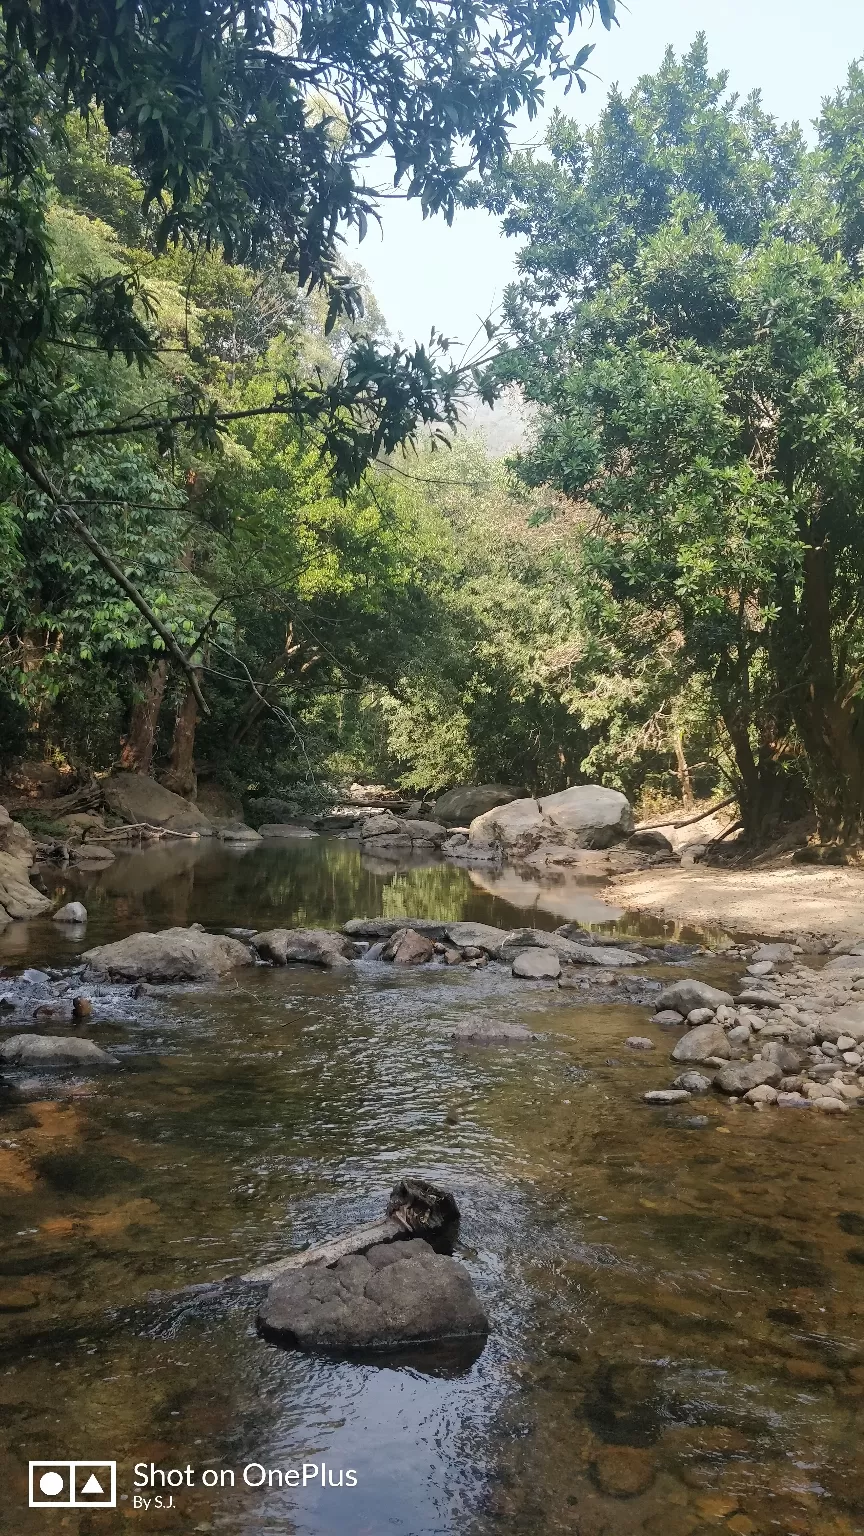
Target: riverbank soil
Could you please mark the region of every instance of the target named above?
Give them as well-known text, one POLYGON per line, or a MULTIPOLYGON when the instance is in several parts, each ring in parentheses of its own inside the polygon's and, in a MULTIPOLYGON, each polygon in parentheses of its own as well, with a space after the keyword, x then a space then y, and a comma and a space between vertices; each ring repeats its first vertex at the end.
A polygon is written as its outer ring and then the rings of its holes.
POLYGON ((604 895, 618 906, 647 913, 683 924, 722 929, 728 932, 763 937, 795 938, 813 936, 832 942, 864 934, 864 871, 839 868, 816 868, 785 865, 776 869, 742 870, 660 868, 618 877, 611 882, 604 895))

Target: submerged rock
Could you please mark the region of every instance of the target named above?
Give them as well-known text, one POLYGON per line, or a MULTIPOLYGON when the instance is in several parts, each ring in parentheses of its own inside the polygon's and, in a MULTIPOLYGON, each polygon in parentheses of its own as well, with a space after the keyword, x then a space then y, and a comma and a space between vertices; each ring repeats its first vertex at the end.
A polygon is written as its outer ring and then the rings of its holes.
POLYGON ((91 1067, 111 1067, 119 1065, 117 1059, 91 1041, 74 1037, 53 1036, 30 1034, 18 1034, 0 1043, 0 1061, 9 1066, 30 1067, 72 1066, 91 1067))
POLYGON ((452 1033, 451 1038, 459 1044, 488 1045, 536 1041, 540 1037, 523 1026, 500 1023, 478 1023, 480 1024, 458 1026, 452 1033))
POLYGON ((362 953, 358 945, 338 932, 321 929, 275 929, 255 935, 251 943, 261 958, 277 965, 310 964, 336 969, 346 967, 362 953))
POLYGON ((684 1102, 690 1099, 691 1095, 688 1090, 671 1088, 660 1090, 653 1090, 645 1093, 642 1097, 645 1103, 662 1106, 668 1106, 684 1102))
POLYGON ((246 945, 228 936, 209 934, 198 926, 169 928, 158 933, 138 933, 121 940, 86 951, 82 957, 92 970, 113 980, 186 981, 215 980, 236 967, 252 964, 252 957, 246 945))
POLYGON ((482 1336, 489 1332, 489 1321, 477 1297, 467 1269, 455 1259, 437 1254, 422 1238, 372 1247, 364 1254, 350 1254, 328 1268, 316 1265, 286 1273, 273 1283, 258 1313, 259 1328, 267 1335, 304 1350, 351 1351, 482 1336))
POLYGON ((712 1081, 708 1076, 693 1070, 688 1070, 678 1076, 673 1083, 674 1088, 687 1090, 690 1094, 706 1094, 711 1091, 712 1081))

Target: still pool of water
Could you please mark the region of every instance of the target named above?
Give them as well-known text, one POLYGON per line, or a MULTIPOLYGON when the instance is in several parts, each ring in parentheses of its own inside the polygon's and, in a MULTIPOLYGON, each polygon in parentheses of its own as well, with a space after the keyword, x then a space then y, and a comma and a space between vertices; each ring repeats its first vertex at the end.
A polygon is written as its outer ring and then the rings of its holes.
MULTIPOLYGON (((686 1108, 708 1117, 700 1129, 640 1104, 642 1091, 669 1083, 671 1038, 647 1024, 647 1009, 584 1004, 543 985, 515 982, 502 969, 407 972, 361 964, 344 977, 302 968, 242 972, 224 985, 98 1003, 90 1035, 123 1056, 125 1070, 0 1112, 0 1533, 17 1536, 53 1529, 78 1536, 129 1531, 279 1536, 491 1536, 495 1533, 686 1536, 720 1530, 841 1536, 864 1530, 864 1197, 861 1119, 755 1113, 708 1099, 686 1108), (400 1172, 412 1170, 453 1188, 463 1211, 460 1251, 494 1320, 490 1341, 474 1361, 440 1353, 355 1362, 289 1353, 257 1338, 253 1303, 232 1291, 178 1297, 181 1287, 220 1279, 379 1214, 400 1172), (27 1462, 69 1456, 118 1460, 117 1510, 26 1510, 27 1462), (544 1037, 529 1047, 464 1050, 452 1044, 454 1025, 476 1019, 526 1023, 544 1037), (133 1465, 152 1462, 163 1469, 192 1467, 195 1486, 174 1491, 173 1508, 133 1509, 133 1465), (357 1472, 356 1488, 245 1486, 245 1465, 281 1471, 306 1464, 357 1472), (653 1034, 655 1053, 628 1053, 622 1042, 632 1032, 653 1034), (234 1474, 235 1486, 201 1487, 206 1469, 234 1474)), ((240 853, 204 845, 155 848, 123 857, 100 877, 56 876, 58 887, 90 908, 87 943, 169 923, 246 924, 332 923, 365 913, 445 916, 550 927, 570 915, 603 925, 622 917, 588 888, 522 886, 514 875, 482 880, 441 864, 371 868, 350 844, 320 841, 240 853)), ((16 924, 0 937, 3 964, 69 963, 83 944, 42 923, 16 924)), ((717 961, 703 973, 718 982, 734 974, 717 961)))

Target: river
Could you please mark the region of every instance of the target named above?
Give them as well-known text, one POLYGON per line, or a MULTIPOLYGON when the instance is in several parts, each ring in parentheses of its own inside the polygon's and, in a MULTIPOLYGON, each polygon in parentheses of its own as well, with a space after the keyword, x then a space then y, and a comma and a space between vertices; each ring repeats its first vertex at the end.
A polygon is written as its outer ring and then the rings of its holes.
MULTIPOLYGON (((588 1004, 546 985, 514 982, 503 968, 406 971, 360 963, 345 976, 298 967, 244 971, 222 985, 98 999, 88 1034, 123 1057, 125 1071, 69 1082, 26 1104, 0 1104, 0 1534, 56 1530, 80 1536, 128 1531, 270 1536, 549 1536, 560 1531, 587 1536, 699 1536, 710 1531, 840 1536, 864 1530, 864 1203, 860 1119, 756 1113, 712 1098, 693 1102, 707 1125, 641 1104, 641 1092, 670 1082, 669 1043, 642 1007, 588 1004), (289 1352, 258 1338, 250 1298, 231 1291, 176 1297, 182 1287, 223 1278, 381 1213, 396 1176, 408 1170, 452 1188, 463 1210, 460 1250, 494 1322, 489 1341, 476 1359, 444 1352, 352 1362, 289 1352), (27 1510, 27 1461, 65 1457, 118 1461, 117 1510, 27 1510), (450 1031, 470 1018, 525 1023, 544 1037, 527 1047, 457 1049, 450 1031), (135 1508, 134 1465, 192 1470, 170 1507, 135 1508), (284 1486, 286 1468, 319 1465, 356 1472, 356 1487, 284 1486), (622 1044, 629 1033, 653 1034, 659 1050, 635 1054, 622 1044)), ((649 934, 663 927, 604 906, 594 887, 529 885, 513 874, 483 877, 431 860, 404 867, 371 864, 348 842, 320 840, 241 851, 208 844, 164 845, 121 856, 103 875, 52 875, 57 892, 88 904, 86 940, 45 921, 10 925, 0 936, 3 966, 72 964, 79 949, 135 930, 198 921, 211 927, 336 924, 358 915, 449 917, 550 928, 567 918, 649 934)), ((720 983, 738 973, 718 957, 697 973, 720 983)))

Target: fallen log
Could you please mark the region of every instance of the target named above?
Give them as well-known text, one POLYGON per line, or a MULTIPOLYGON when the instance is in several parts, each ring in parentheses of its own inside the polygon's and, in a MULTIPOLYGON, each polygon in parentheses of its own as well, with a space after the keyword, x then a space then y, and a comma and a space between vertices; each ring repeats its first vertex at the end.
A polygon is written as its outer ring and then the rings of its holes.
POLYGON ((364 1252, 372 1246, 421 1236, 439 1251, 451 1251, 458 1229, 460 1212, 453 1196, 427 1181, 407 1176, 399 1180, 391 1193, 385 1217, 379 1221, 362 1224, 339 1237, 313 1246, 243 1274, 240 1279, 249 1284, 268 1283, 283 1273, 315 1264, 330 1267, 347 1254, 364 1252))

